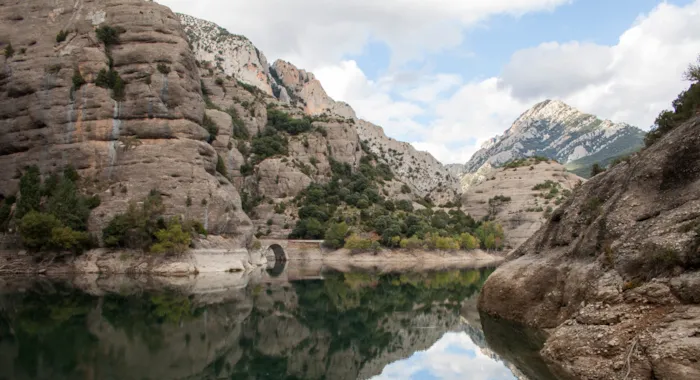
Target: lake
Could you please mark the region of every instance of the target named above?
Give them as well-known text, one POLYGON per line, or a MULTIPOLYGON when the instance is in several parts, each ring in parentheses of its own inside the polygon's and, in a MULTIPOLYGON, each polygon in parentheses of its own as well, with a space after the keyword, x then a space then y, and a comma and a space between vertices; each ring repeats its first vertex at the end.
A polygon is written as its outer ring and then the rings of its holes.
MULTIPOLYGON (((418 273, 340 272, 322 270, 314 272, 279 267, 248 274, 223 274, 210 278, 145 278, 85 276, 80 278, 0 278, 0 379, 359 379, 525 379, 525 375, 510 361, 502 359, 490 346, 475 305, 478 293, 493 268, 467 269, 418 273)), ((490 321, 496 345, 528 371, 537 366, 535 339, 525 335, 525 348, 514 351, 513 338, 522 334, 490 321)))

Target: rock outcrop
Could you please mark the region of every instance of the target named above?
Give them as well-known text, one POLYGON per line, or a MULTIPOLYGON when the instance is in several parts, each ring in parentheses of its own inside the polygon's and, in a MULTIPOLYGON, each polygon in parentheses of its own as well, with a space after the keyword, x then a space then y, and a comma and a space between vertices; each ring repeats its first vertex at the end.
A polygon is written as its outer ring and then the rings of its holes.
POLYGON ((213 233, 245 236, 251 233, 250 219, 241 211, 241 201, 235 186, 216 172, 217 152, 207 141, 209 134, 202 126, 205 109, 196 62, 176 15, 164 6, 142 0, 76 1, 58 1, 51 2, 33 1, 1 4, 0 40, 4 46, 11 43, 17 53, 0 57, 0 168, 0 193, 6 196, 16 193, 20 171, 27 165, 37 164, 44 176, 72 163, 85 180, 82 186, 100 195, 102 203, 92 214, 90 229, 98 232, 116 213, 125 211, 128 201, 140 200, 152 189, 161 190, 168 215, 180 215, 199 220, 213 233), (125 84, 123 95, 95 85, 99 71, 113 69, 125 84), (110 26, 119 34, 119 42, 107 47, 96 37, 96 28, 110 26), (197 198, 191 206, 186 204, 187 197, 197 198))
POLYGON ((696 116, 632 158, 595 177, 580 187, 565 204, 554 212, 548 223, 511 255, 511 259, 488 278, 479 299, 479 309, 495 316, 535 327, 551 329, 542 353, 550 368, 562 378, 604 379, 619 378, 650 379, 700 379, 698 327, 700 323, 700 162, 700 119, 696 116))
POLYGON ((465 192, 461 195, 463 210, 476 219, 487 218, 498 222, 503 226, 509 247, 516 248, 530 237, 546 222, 552 211, 565 201, 571 190, 584 179, 566 171, 565 167, 553 161, 538 162, 533 159, 523 166, 515 168, 490 168, 486 170, 487 164, 478 172, 471 176, 471 183, 463 183, 465 192))
POLYGON ((565 164, 579 176, 588 175, 590 165, 596 162, 605 165, 620 155, 631 153, 641 148, 644 134, 640 129, 623 123, 614 123, 608 120, 601 120, 593 115, 585 114, 557 100, 547 100, 537 104, 521 115, 505 133, 485 142, 479 151, 475 153, 465 167, 466 172, 473 173, 486 163, 497 166, 514 159, 536 155, 544 156, 565 164))
POLYGON ((260 51, 244 36, 232 34, 225 29, 213 23, 190 16, 178 13, 177 15, 191 44, 197 60, 204 69, 215 68, 226 75, 233 77, 242 82, 254 86, 269 95, 273 94, 268 62, 264 54, 260 51))

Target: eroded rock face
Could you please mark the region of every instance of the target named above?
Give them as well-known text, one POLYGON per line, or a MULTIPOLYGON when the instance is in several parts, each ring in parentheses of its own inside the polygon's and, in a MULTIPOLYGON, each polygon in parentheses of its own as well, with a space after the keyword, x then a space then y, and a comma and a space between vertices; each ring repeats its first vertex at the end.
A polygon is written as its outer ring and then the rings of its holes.
POLYGON ((0 57, 0 132, 0 194, 16 194, 20 170, 28 165, 37 164, 44 176, 67 165, 74 165, 85 180, 101 192, 102 205, 92 212, 90 230, 99 231, 116 213, 124 211, 129 201, 140 200, 153 188, 165 193, 164 201, 169 215, 186 215, 201 221, 214 233, 247 235, 251 232, 250 219, 240 211, 240 199, 236 190, 226 179, 216 174, 216 149, 206 142, 209 134, 201 126, 205 109, 195 60, 176 15, 166 8, 155 3, 138 0, 114 0, 98 2, 84 1, 25 2, 1 5, 0 15, 22 15, 0 25, 0 38, 3 44, 11 42, 16 51, 13 57, 0 57), (110 56, 113 67, 126 84, 123 100, 114 100, 111 90, 96 86, 94 82, 100 70, 109 68, 110 56), (96 37, 95 29, 102 26, 122 28, 118 43, 107 49, 96 37), (79 88, 73 89, 73 76, 78 73, 88 82, 79 88), (58 43, 56 36, 61 31, 68 31, 67 39, 58 43), (187 196, 198 199, 189 207, 185 206, 187 196))
POLYGON ((269 65, 266 58, 246 37, 229 33, 226 29, 220 27, 216 24, 187 15, 177 14, 191 43, 197 60, 201 62, 208 62, 211 66, 215 67, 226 75, 232 76, 241 81, 256 87, 269 95, 273 94, 269 72, 269 65))
POLYGON ((700 322, 700 309, 697 289, 700 240, 700 119, 696 117, 670 133, 627 163, 623 163, 585 183, 563 206, 554 212, 549 222, 515 252, 511 260, 493 273, 486 282, 479 300, 480 309, 492 315, 536 327, 553 329, 542 352, 552 369, 569 377, 593 379, 623 378, 630 371, 629 379, 693 379, 700 376, 700 367, 696 359, 700 353, 697 327, 700 322))
POLYGON ((567 172, 563 165, 553 161, 539 162, 532 160, 528 165, 510 169, 485 167, 478 172, 468 176, 471 181, 463 183, 464 193, 461 195, 463 210, 475 219, 479 220, 487 216, 503 225, 509 247, 516 248, 534 234, 547 220, 553 210, 563 203, 578 183, 585 181, 574 174, 567 172), (499 201, 497 197, 507 197, 507 200, 499 201))

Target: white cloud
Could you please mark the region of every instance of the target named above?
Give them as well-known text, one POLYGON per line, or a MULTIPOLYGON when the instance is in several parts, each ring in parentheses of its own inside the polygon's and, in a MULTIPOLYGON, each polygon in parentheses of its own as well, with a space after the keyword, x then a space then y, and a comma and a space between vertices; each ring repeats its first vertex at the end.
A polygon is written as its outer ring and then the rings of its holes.
POLYGON ((286 59, 302 67, 311 68, 322 65, 335 64, 349 54, 359 54, 370 37, 386 43, 393 53, 392 60, 398 62, 422 57, 425 53, 438 51, 461 44, 464 28, 497 14, 521 15, 529 12, 550 10, 571 0, 437 0, 429 1, 407 0, 364 0, 342 1, 314 0, 257 0, 253 1, 189 0, 157 0, 178 12, 185 13, 214 22, 234 33, 245 35, 270 57, 286 59))
POLYGON ((451 379, 496 380, 508 380, 515 379, 511 372, 503 363, 483 354, 479 347, 475 345, 466 333, 462 332, 447 333, 431 347, 427 351, 418 352, 406 359, 389 364, 385 367, 380 375, 374 377, 373 380, 398 379, 410 379, 417 375, 430 378, 451 379))
POLYGON ((325 0, 302 0, 294 1, 270 0, 226 2, 211 0, 194 2, 182 0, 159 0, 175 10, 216 22, 233 32, 247 35, 270 59, 281 58, 314 72, 330 95, 351 104, 359 116, 383 127, 389 136, 413 142, 418 149, 427 150, 444 163, 465 162, 483 141, 503 132, 523 112, 537 102, 547 98, 560 99, 585 112, 646 128, 652 124, 654 119, 688 84, 682 81, 681 74, 700 52, 700 0, 682 7, 663 3, 639 19, 611 46, 578 42, 548 42, 515 52, 498 77, 476 80, 429 70, 401 71, 399 66, 391 66, 382 77, 370 81, 354 61, 344 58, 352 54, 360 54, 369 40, 387 43, 393 63, 419 58, 460 44, 465 29, 498 14, 519 14, 553 9, 569 0, 438 0, 429 2, 413 0, 362 0, 329 3, 325 0))

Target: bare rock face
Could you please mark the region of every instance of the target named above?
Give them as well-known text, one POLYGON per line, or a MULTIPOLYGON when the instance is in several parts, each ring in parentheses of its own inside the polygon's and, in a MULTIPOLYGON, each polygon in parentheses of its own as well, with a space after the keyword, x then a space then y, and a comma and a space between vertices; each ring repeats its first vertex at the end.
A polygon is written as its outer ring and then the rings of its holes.
POLYGON ((93 211, 89 229, 98 232, 116 213, 124 211, 129 201, 139 200, 153 188, 164 192, 167 214, 188 216, 202 221, 213 233, 245 234, 250 232, 249 218, 241 212, 237 190, 224 178, 216 174, 216 149, 206 142, 209 134, 201 127, 204 111, 197 66, 177 17, 168 9, 155 3, 140 0, 86 1, 58 1, 54 2, 28 1, 0 6, 0 15, 22 15, 0 24, 0 39, 4 45, 11 42, 16 52, 12 57, 0 57, 0 168, 0 192, 4 195, 15 194, 18 188, 18 173, 24 166, 37 164, 44 176, 67 165, 74 165, 86 180, 102 191, 102 205, 93 211), (112 91, 93 84, 100 70, 109 68, 110 62, 125 84, 124 96, 117 102, 112 91), (108 25, 124 32, 119 35, 119 43, 107 48, 96 37, 95 28, 108 25), (73 87, 74 77, 81 76, 87 83, 77 88, 73 87), (186 206, 187 195, 202 201, 186 206), (56 42, 60 31, 68 32, 64 41, 56 42))
POLYGON ((464 188, 464 193, 461 195, 463 210, 475 219, 479 220, 486 216, 499 222, 503 227, 508 240, 508 245, 514 248, 523 243, 541 227, 556 208, 565 201, 570 193, 583 179, 566 171, 564 166, 554 161, 539 162, 532 160, 527 165, 510 169, 486 167, 473 175, 471 183, 464 188), (502 200, 497 197, 507 197, 502 200))
POLYGON ((180 20, 194 51, 197 60, 201 62, 208 62, 226 75, 231 76, 247 84, 253 85, 269 95, 273 94, 269 72, 269 65, 263 53, 256 48, 246 37, 232 34, 225 29, 213 23, 183 14, 176 14, 180 20))
POLYGON ((496 270, 487 280, 479 299, 479 309, 498 317, 540 328, 551 328, 542 353, 552 370, 566 378, 606 379, 615 378, 658 379, 694 379, 700 377, 698 327, 700 320, 699 274, 700 262, 700 118, 695 117, 669 133, 649 148, 582 185, 537 233, 512 254, 511 260, 496 270))
POLYGON ((286 89, 299 99, 303 105, 304 111, 310 115, 319 115, 323 114, 336 115, 350 119, 355 117, 354 111, 347 103, 335 101, 327 95, 320 82, 316 79, 314 75, 303 70, 298 69, 293 65, 285 61, 277 60, 272 67, 274 73, 286 89))
POLYGON ((412 188, 416 194, 421 197, 429 195, 436 204, 454 201, 457 194, 457 177, 452 176, 449 171, 429 153, 417 150, 410 144, 387 137, 384 133, 382 128, 368 122, 360 120, 357 124, 360 138, 367 141, 371 151, 387 162, 398 177, 412 188))

